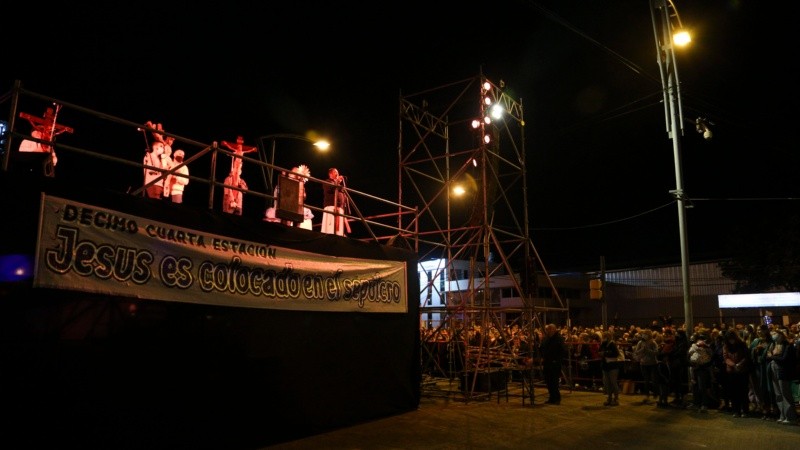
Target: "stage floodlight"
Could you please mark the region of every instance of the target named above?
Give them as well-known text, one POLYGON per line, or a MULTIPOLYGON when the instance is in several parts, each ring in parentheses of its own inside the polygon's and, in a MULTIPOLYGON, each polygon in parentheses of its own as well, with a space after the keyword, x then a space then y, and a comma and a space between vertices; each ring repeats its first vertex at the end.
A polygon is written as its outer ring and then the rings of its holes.
POLYGON ((495 104, 491 107, 490 112, 490 114, 493 119, 500 119, 503 117, 504 111, 503 107, 499 104, 495 104))

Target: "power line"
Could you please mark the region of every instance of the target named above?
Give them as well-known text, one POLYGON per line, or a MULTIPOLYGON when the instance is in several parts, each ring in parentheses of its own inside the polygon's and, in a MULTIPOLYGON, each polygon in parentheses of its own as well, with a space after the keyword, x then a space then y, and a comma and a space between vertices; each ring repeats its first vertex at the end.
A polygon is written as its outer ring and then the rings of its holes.
POLYGON ((583 229, 593 228, 603 226, 629 221, 649 214, 669 206, 675 203, 675 200, 668 203, 634 215, 619 219, 600 223, 576 226, 568 227, 533 228, 532 231, 561 231, 583 229))

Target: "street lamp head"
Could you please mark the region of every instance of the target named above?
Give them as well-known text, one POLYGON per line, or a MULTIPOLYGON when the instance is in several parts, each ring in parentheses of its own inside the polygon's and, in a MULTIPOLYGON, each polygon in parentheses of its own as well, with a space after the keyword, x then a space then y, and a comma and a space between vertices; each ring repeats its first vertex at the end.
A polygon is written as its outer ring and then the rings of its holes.
POLYGON ((679 29, 674 32, 673 37, 673 43, 679 47, 683 47, 687 45, 691 42, 691 35, 687 30, 683 29, 679 29))
POLYGON ((327 141, 323 139, 324 140, 319 140, 314 142, 313 145, 319 150, 323 152, 327 151, 330 147, 331 144, 327 141))
POLYGON ((674 17, 677 23, 677 27, 673 30, 671 30, 673 44, 679 47, 683 47, 687 45, 691 42, 691 36, 688 30, 684 26, 682 22, 679 14, 674 4, 673 0, 668 0, 669 6, 672 10, 670 17, 674 17))

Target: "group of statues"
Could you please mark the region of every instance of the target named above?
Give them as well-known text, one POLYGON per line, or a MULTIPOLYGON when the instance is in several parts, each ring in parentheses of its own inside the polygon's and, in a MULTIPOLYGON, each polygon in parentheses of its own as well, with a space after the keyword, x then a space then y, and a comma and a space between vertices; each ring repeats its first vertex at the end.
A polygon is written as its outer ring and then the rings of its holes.
MULTIPOLYGON (((144 134, 146 150, 143 160, 143 195, 148 198, 169 200, 174 203, 182 203, 184 190, 190 181, 188 163, 183 149, 172 150, 175 138, 165 132, 162 124, 149 121, 139 130, 144 134)), ((32 127, 31 138, 22 141, 18 151, 26 153, 44 153, 44 175, 52 177, 57 160, 53 144, 57 135, 75 131, 70 127, 57 123, 57 116, 61 106, 54 103, 52 107, 47 107, 42 118, 21 111, 20 117, 28 120, 32 127)), ((280 182, 275 188, 273 205, 266 210, 264 220, 312 230, 313 213, 305 204, 305 185, 311 175, 309 167, 301 164, 280 175, 284 178, 292 181, 293 194, 298 194, 295 200, 298 210, 295 215, 282 216, 280 182)), ((345 189, 345 177, 341 176, 336 168, 329 168, 327 183, 323 185, 324 200, 321 232, 343 236, 350 231, 345 215, 348 211, 348 201, 345 189)), ((244 195, 249 188, 242 176, 243 156, 256 151, 258 147, 245 145, 243 136, 237 136, 235 142, 221 141, 222 145, 232 152, 230 171, 224 181, 222 207, 223 212, 242 216, 244 195)))
POLYGON ((144 192, 147 197, 158 199, 166 198, 175 203, 182 203, 184 188, 189 182, 189 175, 188 164, 184 161, 185 153, 182 149, 178 149, 173 153, 172 146, 175 141, 174 137, 164 134, 162 123, 155 124, 149 121, 145 125, 151 130, 152 142, 148 142, 147 131, 142 130, 148 143, 143 162, 144 180, 144 192))

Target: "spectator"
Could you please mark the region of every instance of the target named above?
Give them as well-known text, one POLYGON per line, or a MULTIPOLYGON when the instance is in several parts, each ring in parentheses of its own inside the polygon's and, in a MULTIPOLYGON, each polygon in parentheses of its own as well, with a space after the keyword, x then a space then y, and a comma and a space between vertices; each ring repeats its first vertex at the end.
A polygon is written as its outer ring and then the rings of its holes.
POLYGON ((685 329, 680 328, 675 331, 675 345, 674 350, 670 356, 670 372, 671 376, 670 383, 670 389, 674 394, 674 398, 671 404, 680 407, 684 406, 685 395, 688 389, 689 375, 689 367, 687 354, 689 347, 689 340, 685 329))
POLYGON ((731 411, 731 406, 730 399, 728 396, 728 380, 726 367, 723 356, 724 342, 724 334, 717 329, 712 329, 711 334, 711 339, 710 343, 712 350, 712 387, 720 400, 718 407, 719 411, 731 411))
POLYGON ((753 363, 753 370, 751 371, 749 385, 754 395, 758 407, 764 420, 774 419, 778 411, 772 385, 768 373, 767 349, 771 346, 772 340, 768 325, 762 323, 757 330, 757 337, 754 338, 749 346, 750 356, 753 363))
POLYGON ((704 330, 700 330, 698 334, 693 335, 692 343, 687 353, 691 368, 693 392, 693 406, 699 408, 699 412, 707 412, 707 409, 713 397, 711 390, 712 364, 712 350, 707 341, 709 337, 704 330))
POLYGON ((603 333, 603 340, 600 345, 600 352, 603 357, 601 363, 603 378, 604 393, 607 397, 606 401, 603 406, 615 406, 619 405, 618 399, 619 395, 619 390, 618 377, 621 363, 618 359, 620 352, 618 345, 614 338, 614 332, 610 330, 603 333))
POLYGON ((736 329, 731 329, 726 332, 723 353, 728 379, 728 396, 730 399, 733 412, 732 417, 746 417, 749 413, 748 382, 751 363, 747 346, 739 333, 736 329))
POLYGON ((590 347, 590 338, 588 333, 582 331, 578 338, 578 342, 574 349, 573 355, 577 363, 577 371, 578 375, 581 380, 581 385, 587 388, 592 388, 592 382, 589 361, 592 357, 592 353, 590 347))
POLYGON ((640 370, 642 377, 644 398, 642 403, 648 404, 652 393, 653 398, 657 398, 657 364, 658 344, 654 341, 651 330, 643 330, 640 334, 641 338, 634 348, 633 355, 634 360, 639 363, 640 370))
POLYGON ((657 354, 657 382, 659 394, 659 398, 657 403, 657 407, 662 408, 669 408, 668 400, 670 391, 671 369, 670 361, 671 355, 674 350, 674 341, 673 330, 670 328, 665 328, 663 334, 659 336, 659 350, 657 354))
POLYGON ((560 405, 561 397, 559 387, 563 361, 567 354, 565 343, 555 324, 551 323, 545 326, 544 331, 544 337, 539 346, 542 363, 543 376, 548 392, 548 398, 545 403, 553 405, 560 405))
POLYGON ((795 376, 796 350, 788 340, 785 331, 776 328, 771 334, 772 342, 766 354, 766 358, 769 362, 768 371, 772 382, 779 414, 778 423, 785 424, 796 424, 798 417, 794 404, 791 383, 795 376))

